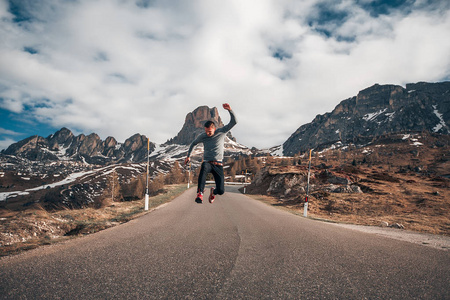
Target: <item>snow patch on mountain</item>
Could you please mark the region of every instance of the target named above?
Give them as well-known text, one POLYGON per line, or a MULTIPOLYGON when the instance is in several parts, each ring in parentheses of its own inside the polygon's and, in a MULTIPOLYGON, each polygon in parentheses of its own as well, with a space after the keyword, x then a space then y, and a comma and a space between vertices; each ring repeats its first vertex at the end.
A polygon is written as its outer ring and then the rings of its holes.
POLYGON ((432 128, 433 132, 437 132, 446 126, 446 124, 443 118, 443 116, 437 109, 437 105, 433 105, 433 109, 434 109, 433 113, 437 116, 440 121, 435 127, 432 128))
POLYGON ((153 160, 157 160, 174 161, 179 159, 184 156, 186 156, 189 148, 189 146, 185 145, 173 144, 169 145, 167 144, 164 144, 160 145, 156 145, 156 147, 154 151, 150 154, 150 159, 153 160))
POLYGON ((62 146, 59 150, 59 151, 56 152, 57 157, 62 160, 68 160, 67 156, 66 158, 66 153, 68 149, 69 149, 72 144, 71 142, 70 145, 66 147, 62 146))
POLYGON ((380 110, 376 112, 367 114, 364 115, 363 118, 365 121, 374 121, 377 117, 385 112, 386 112, 387 108, 380 110))
MULTIPOLYGON (((82 177, 90 174, 96 171, 93 170, 91 171, 86 171, 73 173, 68 176, 64 179, 60 181, 50 184, 42 185, 34 188, 26 189, 25 191, 21 191, 5 192, 0 193, 0 201, 5 201, 7 198, 14 197, 21 195, 27 195, 30 193, 28 192, 36 191, 49 188, 53 188, 59 186, 71 183, 82 177)), ((58 175, 60 174, 56 174, 54 175, 58 175)))
POLYGON ((385 116, 387 116, 389 121, 392 121, 395 114, 395 112, 390 112, 392 113, 386 113, 385 116))
POLYGON ((269 153, 273 156, 281 156, 279 157, 283 156, 283 145, 278 145, 280 146, 276 146, 269 149, 269 153))
POLYGON ((25 191, 29 192, 31 191, 35 191, 48 188, 49 187, 51 188, 71 183, 80 178, 91 174, 95 172, 95 170, 90 170, 92 171, 85 171, 73 173, 68 176, 64 179, 58 182, 50 184, 43 185, 38 187, 25 190, 25 191))

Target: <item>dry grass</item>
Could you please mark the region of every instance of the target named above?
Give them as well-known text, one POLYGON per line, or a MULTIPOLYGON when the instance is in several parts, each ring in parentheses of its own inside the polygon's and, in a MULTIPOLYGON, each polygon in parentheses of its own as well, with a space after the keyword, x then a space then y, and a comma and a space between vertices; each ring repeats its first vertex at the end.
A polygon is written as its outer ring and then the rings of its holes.
MULTIPOLYGON (((62 210, 53 212, 49 212, 38 207, 24 211, 17 212, 6 210, 0 210, 0 256, 6 256, 41 246, 63 241, 78 236, 97 232, 104 229, 126 222, 147 213, 144 209, 144 199, 135 201, 119 202, 115 202, 103 208, 89 208, 74 210, 62 210)), ((151 209, 171 200, 179 195, 186 190, 186 184, 179 184, 177 185, 170 185, 165 187, 165 192, 149 198, 149 208, 151 209)))
MULTIPOLYGON (((363 148, 350 147, 346 150, 338 149, 313 154, 311 185, 308 210, 308 216, 339 222, 378 226, 383 222, 402 224, 408 230, 450 236, 450 157, 450 137, 446 135, 435 135, 423 132, 419 134, 398 135, 394 134, 380 139, 363 148), (334 193, 326 189, 327 182, 321 176, 325 170, 339 177, 348 178, 352 185, 358 185, 364 193, 334 193), (413 141, 420 141, 420 146, 415 145, 413 141)), ((282 180, 274 181, 281 186, 268 192, 269 186, 276 176, 281 179, 284 174, 295 174, 301 178, 307 171, 307 161, 303 161, 303 165, 286 167, 274 165, 267 176, 261 176, 261 182, 248 186, 248 191, 255 195, 251 196, 274 206, 283 208, 302 215, 305 195, 298 187, 307 187, 305 182, 292 183, 292 177, 286 177, 287 183, 282 186, 282 180), (262 196, 258 194, 270 194, 271 197, 262 196), (295 189, 296 193, 286 191, 295 189)))
MULTIPOLYGON (((408 230, 450 236, 450 190, 445 184, 426 177, 416 176, 412 174, 396 174, 396 180, 382 181, 367 181, 363 184, 372 191, 360 194, 337 193, 315 194, 309 197, 308 216, 338 222, 366 225, 378 226, 383 222, 402 224, 408 230)), ((294 213, 303 215, 304 195, 300 195, 296 198, 282 199, 276 196, 248 195, 254 198, 276 207, 282 208, 294 213)), ((364 170, 366 174, 374 174, 369 170, 364 170)), ((370 176, 358 175, 362 178, 370 178, 370 176)))

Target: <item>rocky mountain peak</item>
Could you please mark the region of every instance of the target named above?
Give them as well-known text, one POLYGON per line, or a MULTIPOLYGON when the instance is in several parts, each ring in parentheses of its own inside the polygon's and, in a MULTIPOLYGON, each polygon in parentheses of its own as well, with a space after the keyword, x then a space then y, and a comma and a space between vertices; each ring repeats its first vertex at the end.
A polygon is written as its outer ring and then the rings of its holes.
POLYGON ((46 140, 42 137, 35 135, 13 144, 8 147, 4 152, 4 153, 8 155, 12 155, 16 153, 24 153, 26 152, 35 150, 35 149, 47 144, 46 140))
POLYGON ((116 139, 114 137, 108 136, 103 143, 104 147, 107 148, 114 148, 116 147, 118 143, 116 139))
POLYGON ((103 151, 102 154, 107 157, 114 157, 114 154, 117 149, 116 149, 118 144, 117 140, 114 137, 108 136, 102 144, 103 151))
POLYGON ((72 143, 74 139, 74 136, 72 132, 68 129, 64 127, 58 131, 54 134, 50 135, 47 139, 49 144, 49 148, 53 150, 59 150, 61 146, 62 147, 69 147, 72 143))
POLYGON ((359 92, 356 98, 356 103, 357 109, 363 111, 366 109, 370 109, 374 107, 385 107, 393 104, 393 100, 395 99, 397 94, 402 94, 404 89, 400 86, 390 85, 380 85, 376 84, 359 92))
POLYGON ((98 135, 94 133, 92 133, 87 136, 85 136, 80 145, 78 150, 80 154, 88 156, 93 156, 97 154, 102 152, 101 147, 102 141, 98 135))
POLYGON ((219 115, 218 110, 216 107, 210 108, 207 106, 201 106, 197 108, 194 111, 187 114, 185 119, 185 123, 192 124, 193 124, 195 128, 203 128, 205 122, 209 120, 214 121, 215 125, 219 127, 223 126, 223 124, 219 115))
POLYGON ((55 133, 51 135, 47 138, 50 141, 54 141, 58 143, 59 144, 63 144, 72 139, 73 139, 74 135, 73 134, 70 130, 65 127, 63 127, 55 133))
POLYGON ((344 100, 336 106, 332 112, 316 116, 313 121, 298 128, 283 145, 284 155, 291 155, 311 149, 315 149, 340 141, 344 143, 363 137, 377 137, 391 133, 415 131, 427 131, 442 134, 450 134, 450 82, 432 83, 422 83, 407 84, 405 88, 395 85, 382 85, 376 84, 359 92, 357 96, 344 100))
POLYGON ((196 137, 204 131, 204 123, 210 120, 214 122, 218 128, 224 126, 218 112, 218 110, 216 107, 210 108, 207 106, 200 106, 193 111, 187 114, 185 119, 185 123, 180 131, 177 136, 167 142, 167 144, 172 144, 189 145, 192 141, 196 137))
POLYGON ((127 151, 135 151, 140 148, 146 145, 147 143, 147 137, 139 134, 135 134, 129 138, 124 142, 123 146, 126 152, 127 151))

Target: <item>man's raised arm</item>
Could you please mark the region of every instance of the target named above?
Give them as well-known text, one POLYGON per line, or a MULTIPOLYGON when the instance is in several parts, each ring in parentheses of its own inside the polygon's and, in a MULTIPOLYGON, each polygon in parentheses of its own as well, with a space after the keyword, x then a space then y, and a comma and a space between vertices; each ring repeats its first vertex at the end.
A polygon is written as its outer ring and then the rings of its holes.
POLYGON ((231 107, 228 103, 224 103, 223 106, 224 109, 229 111, 230 115, 230 122, 226 125, 223 128, 226 133, 228 131, 237 124, 237 121, 233 111, 232 111, 231 107))

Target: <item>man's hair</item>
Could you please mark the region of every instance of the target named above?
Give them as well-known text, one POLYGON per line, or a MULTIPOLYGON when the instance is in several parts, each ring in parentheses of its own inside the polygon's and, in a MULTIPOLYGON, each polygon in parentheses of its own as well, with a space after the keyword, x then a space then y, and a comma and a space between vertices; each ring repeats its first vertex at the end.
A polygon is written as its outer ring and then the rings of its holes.
POLYGON ((210 128, 212 126, 216 127, 214 122, 209 120, 210 121, 205 122, 204 127, 206 128, 210 128))

